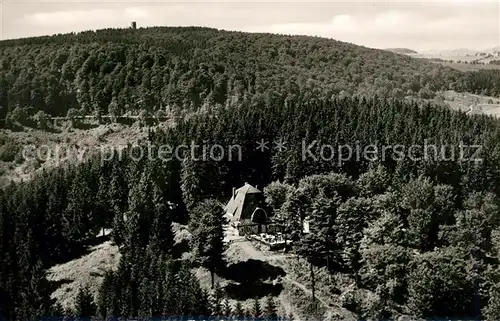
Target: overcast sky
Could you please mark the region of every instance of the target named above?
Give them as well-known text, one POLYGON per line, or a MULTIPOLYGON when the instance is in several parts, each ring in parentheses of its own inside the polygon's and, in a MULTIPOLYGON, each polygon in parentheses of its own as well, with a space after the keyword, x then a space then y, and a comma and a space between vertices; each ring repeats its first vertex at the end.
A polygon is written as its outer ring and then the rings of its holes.
POLYGON ((261 1, 247 2, 238 0, 213 2, 201 1, 178 2, 166 0, 148 1, 82 1, 0 0, 1 25, 0 34, 4 39, 113 27, 128 27, 131 21, 137 21, 138 26, 183 26, 188 25, 207 26, 224 29, 258 32, 317 35, 377 48, 405 47, 417 50, 467 48, 482 50, 500 45, 500 1, 482 0, 455 1, 451 0, 419 1, 343 1, 303 2, 294 1, 261 1))

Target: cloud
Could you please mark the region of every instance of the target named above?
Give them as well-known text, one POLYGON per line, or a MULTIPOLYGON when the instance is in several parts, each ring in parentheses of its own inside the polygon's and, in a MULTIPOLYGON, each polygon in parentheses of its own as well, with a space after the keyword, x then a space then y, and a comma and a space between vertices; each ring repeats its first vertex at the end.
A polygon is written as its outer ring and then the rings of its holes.
POLYGON ((95 24, 111 24, 122 21, 126 22, 132 19, 146 18, 149 16, 149 12, 147 8, 139 7, 129 7, 121 9, 105 8, 98 9, 76 10, 64 10, 48 12, 40 12, 24 15, 22 19, 24 23, 41 26, 91 26, 95 24))
POLYGON ((141 18, 147 18, 149 15, 149 10, 145 8, 141 7, 131 7, 125 9, 125 14, 127 18, 136 18, 134 19, 141 18))
POLYGON ((72 10, 66 11, 44 12, 39 12, 27 15, 23 17, 24 22, 33 25, 58 25, 79 24, 83 22, 89 22, 106 21, 116 13, 112 10, 100 9, 96 9, 94 10, 72 10))
POLYGON ((26 5, 19 2, 5 2, 3 28, 4 36, 12 38, 17 37, 115 27, 128 27, 131 21, 137 21, 139 26, 167 25, 174 26, 199 25, 225 29, 255 32, 269 32, 287 34, 317 35, 368 46, 381 48, 392 47, 407 47, 418 50, 427 49, 438 49, 463 47, 484 48, 500 45, 499 4, 489 0, 462 1, 452 0, 440 0, 432 2, 425 0, 375 0, 368 4, 366 0, 340 1, 327 1, 310 3, 286 0, 248 2, 244 0, 222 0, 210 3, 196 0, 188 2, 180 2, 172 0, 163 0, 159 2, 146 2, 146 0, 103 1, 98 3, 89 2, 39 3, 26 5))
POLYGON ((374 47, 406 47, 419 49, 463 47, 493 45, 498 43, 500 36, 498 17, 495 13, 485 16, 477 16, 474 12, 451 16, 444 15, 430 16, 424 12, 397 10, 388 10, 372 15, 363 13, 351 14, 340 14, 325 22, 301 23, 291 23, 267 25, 254 25, 243 27, 244 30, 252 32, 271 32, 287 34, 317 35, 374 47))

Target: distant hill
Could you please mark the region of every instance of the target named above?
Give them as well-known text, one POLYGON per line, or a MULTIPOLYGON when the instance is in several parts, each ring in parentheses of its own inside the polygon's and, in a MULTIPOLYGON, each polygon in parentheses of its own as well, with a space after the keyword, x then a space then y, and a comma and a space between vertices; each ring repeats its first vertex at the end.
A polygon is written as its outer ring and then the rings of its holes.
POLYGON ((485 70, 498 69, 496 65, 491 62, 496 60, 499 56, 500 52, 498 47, 494 47, 480 51, 466 48, 446 50, 432 50, 422 51, 413 56, 415 57, 429 59, 433 61, 438 62, 445 66, 454 68, 461 71, 470 71, 485 70))
POLYGON ((498 52, 496 53, 500 52, 500 46, 496 46, 491 48, 489 48, 481 51, 483 52, 490 53, 492 54, 498 52))
POLYGON ((418 52, 411 49, 405 48, 387 48, 386 51, 389 51, 400 54, 417 54, 418 52))
POLYGON ((476 80, 459 71, 425 60, 319 37, 233 32, 201 27, 155 27, 136 29, 113 29, 13 40, 0 41, 0 107, 0 120, 20 121, 40 111, 53 116, 66 116, 70 110, 71 114, 114 115, 148 113, 158 113, 174 109, 186 109, 195 110, 203 106, 238 106, 242 104, 270 103, 279 99, 307 99, 312 96, 330 97, 339 94, 391 97, 402 97, 421 93, 423 97, 432 97, 432 93, 447 89, 459 91, 482 90, 485 84, 496 90, 486 93, 496 96, 500 91, 489 77, 482 77, 478 86, 476 80))
POLYGON ((458 48, 456 49, 434 50, 433 49, 429 50, 421 51, 419 53, 424 55, 441 56, 470 56, 474 56, 481 51, 465 48, 458 48))

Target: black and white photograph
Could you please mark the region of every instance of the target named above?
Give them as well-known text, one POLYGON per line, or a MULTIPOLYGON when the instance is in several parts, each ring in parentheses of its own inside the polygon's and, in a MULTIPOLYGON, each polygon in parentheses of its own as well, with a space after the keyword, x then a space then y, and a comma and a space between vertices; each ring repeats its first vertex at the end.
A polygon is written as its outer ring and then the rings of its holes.
POLYGON ((332 0, 328 1, 156 0, 0 0, 0 321, 500 321, 500 2, 496 0, 332 0))

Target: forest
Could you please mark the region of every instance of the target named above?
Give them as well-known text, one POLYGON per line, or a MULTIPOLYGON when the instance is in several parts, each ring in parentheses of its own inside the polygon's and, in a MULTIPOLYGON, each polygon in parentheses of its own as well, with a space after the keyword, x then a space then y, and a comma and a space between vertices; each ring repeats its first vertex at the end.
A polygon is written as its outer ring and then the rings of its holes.
POLYGON ((356 285, 344 298, 343 305, 360 318, 379 320, 405 316, 412 318, 500 319, 500 274, 498 269, 500 228, 498 216, 499 197, 500 125, 493 117, 473 115, 396 99, 377 97, 311 96, 294 92, 295 98, 279 96, 272 100, 243 101, 236 106, 223 106, 179 122, 177 126, 149 131, 148 140, 154 147, 166 144, 174 146, 188 142, 242 145, 242 159, 230 161, 196 160, 189 157, 167 161, 135 157, 115 158, 103 163, 98 156, 84 164, 59 168, 41 173, 31 181, 11 185, 0 193, 0 260, 4 263, 0 272, 0 313, 9 320, 25 320, 48 316, 70 315, 99 318, 198 315, 277 318, 271 301, 268 310, 256 305, 254 311, 244 311, 238 306, 228 307, 222 288, 207 294, 189 270, 194 266, 204 266, 214 273, 224 271, 222 213, 218 201, 227 199, 233 187, 248 181, 264 187, 267 204, 290 237, 296 241, 292 250, 310 263, 310 279, 316 292, 332 290, 315 281, 315 271, 322 269, 333 275, 342 273, 356 285), (95 302, 83 288, 73 311, 64 311, 49 297, 53 285, 44 276, 45 268, 80 255, 88 242, 103 228, 111 228, 113 241, 119 246, 122 257, 117 271, 108 271, 95 302), (329 161, 306 162, 301 159, 301 141, 315 139, 338 145, 399 144, 407 146, 428 143, 457 146, 461 143, 483 146, 478 163, 451 157, 445 159, 395 160, 391 158, 369 161, 348 160, 341 164, 329 161), (172 222, 187 224, 193 232, 194 256, 186 260, 173 243, 172 222), (287 140, 287 150, 271 149, 262 152, 255 149, 255 141, 275 138, 287 140), (309 216, 311 233, 303 236, 299 222, 309 216))
POLYGON ((7 126, 16 122, 22 123, 31 118, 37 120, 53 116, 109 115, 116 116, 145 114, 159 117, 171 111, 196 110, 204 106, 237 106, 243 102, 280 99, 296 100, 297 96, 307 98, 320 95, 327 99, 337 95, 353 95, 403 98, 407 96, 429 99, 439 90, 452 90, 500 97, 500 70, 483 70, 476 72, 462 72, 428 61, 324 38, 231 32, 207 28, 189 27, 178 28, 156 27, 136 29, 110 29, 52 36, 0 41, 0 118, 7 126))

